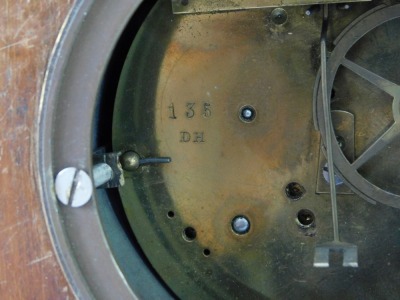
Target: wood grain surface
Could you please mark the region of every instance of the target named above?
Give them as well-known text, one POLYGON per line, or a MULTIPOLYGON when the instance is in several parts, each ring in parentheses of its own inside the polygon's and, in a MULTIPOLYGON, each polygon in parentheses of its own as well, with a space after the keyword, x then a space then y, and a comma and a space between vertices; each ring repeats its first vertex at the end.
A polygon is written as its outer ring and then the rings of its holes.
POLYGON ((73 299, 74 297, 59 265, 52 246, 42 210, 35 175, 35 164, 34 143, 35 137, 34 124, 37 119, 37 109, 47 63, 57 35, 74 0, 0 0, 0 171, 1 202, 0 217, 0 299, 73 299))

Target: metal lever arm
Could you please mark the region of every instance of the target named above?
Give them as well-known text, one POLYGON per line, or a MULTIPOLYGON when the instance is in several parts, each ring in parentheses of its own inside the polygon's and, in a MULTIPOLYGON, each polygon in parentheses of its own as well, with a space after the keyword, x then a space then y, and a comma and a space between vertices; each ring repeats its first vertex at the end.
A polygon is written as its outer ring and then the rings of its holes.
POLYGON ((322 92, 323 106, 325 126, 326 138, 326 149, 328 168, 331 201, 332 209, 332 213, 334 236, 334 241, 339 241, 338 217, 337 212, 337 208, 336 189, 334 169, 332 146, 332 123, 330 109, 330 100, 328 96, 327 77, 327 58, 326 42, 328 23, 328 5, 323 5, 323 21, 321 35, 321 74, 322 92))
POLYGON ((324 123, 326 138, 325 142, 328 165, 328 169, 330 188, 330 192, 332 211, 332 217, 334 238, 332 242, 331 242, 316 246, 314 260, 314 267, 329 267, 329 256, 330 252, 334 251, 343 253, 343 267, 358 267, 358 259, 357 246, 350 244, 340 242, 339 235, 336 191, 332 145, 332 137, 333 131, 331 114, 330 109, 330 99, 328 95, 327 74, 327 54, 326 45, 328 22, 328 5, 323 5, 323 19, 321 35, 321 78, 324 119, 324 123))

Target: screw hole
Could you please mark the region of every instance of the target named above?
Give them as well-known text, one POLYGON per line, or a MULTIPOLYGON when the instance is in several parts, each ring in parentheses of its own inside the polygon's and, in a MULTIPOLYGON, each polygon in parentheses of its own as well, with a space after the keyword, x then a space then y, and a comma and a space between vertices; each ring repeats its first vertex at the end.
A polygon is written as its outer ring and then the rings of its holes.
POLYGON ((181 0, 181 5, 186 6, 189 4, 189 0, 181 0))
POLYGON ((296 182, 292 182, 288 184, 285 189, 286 195, 289 199, 294 200, 298 200, 302 198, 306 191, 304 187, 300 184, 296 182))
POLYGON ((211 252, 210 250, 206 248, 206 249, 203 250, 203 255, 206 257, 210 256, 211 252))
POLYGON ((186 241, 190 242, 194 240, 195 239, 197 235, 196 230, 192 227, 188 227, 184 229, 183 233, 183 237, 186 241))
POLYGON ((172 218, 171 219, 175 217, 175 213, 173 211, 169 211, 167 214, 168 218, 172 218))
POLYGON ((239 235, 243 235, 249 232, 250 228, 250 222, 248 218, 242 215, 241 215, 234 217, 231 223, 231 225, 233 232, 239 235))
POLYGON ((313 212, 307 209, 301 209, 297 214, 297 222, 300 227, 305 228, 309 228, 315 224, 315 216, 313 212))
POLYGON ((239 118, 244 122, 248 123, 253 122, 256 116, 256 111, 253 106, 247 105, 242 107, 241 106, 239 113, 239 118))

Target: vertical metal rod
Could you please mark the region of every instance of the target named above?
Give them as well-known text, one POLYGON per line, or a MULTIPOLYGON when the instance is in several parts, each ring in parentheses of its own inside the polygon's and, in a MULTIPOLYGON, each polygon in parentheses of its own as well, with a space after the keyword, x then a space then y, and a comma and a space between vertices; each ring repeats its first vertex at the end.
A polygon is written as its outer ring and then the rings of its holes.
POLYGON ((335 176, 334 167, 332 145, 332 135, 335 136, 331 117, 330 104, 331 100, 328 94, 327 67, 327 54, 326 45, 328 22, 328 5, 323 5, 323 19, 321 35, 321 81, 323 106, 326 143, 326 150, 328 165, 328 169, 331 201, 334 238, 332 242, 326 243, 315 247, 314 263, 314 267, 329 267, 329 256, 331 251, 339 251, 343 253, 343 267, 358 267, 358 253, 357 246, 347 243, 340 242, 339 237, 338 218, 336 192, 335 176))
POLYGON ((339 238, 338 217, 337 208, 336 189, 332 148, 332 135, 333 131, 331 119, 330 104, 330 98, 328 94, 327 77, 327 60, 326 41, 328 22, 328 5, 323 5, 323 20, 321 36, 321 77, 322 91, 323 107, 325 124, 326 138, 326 147, 328 166, 328 170, 330 187, 330 191, 332 211, 333 226, 334 236, 334 241, 339 243, 339 238))

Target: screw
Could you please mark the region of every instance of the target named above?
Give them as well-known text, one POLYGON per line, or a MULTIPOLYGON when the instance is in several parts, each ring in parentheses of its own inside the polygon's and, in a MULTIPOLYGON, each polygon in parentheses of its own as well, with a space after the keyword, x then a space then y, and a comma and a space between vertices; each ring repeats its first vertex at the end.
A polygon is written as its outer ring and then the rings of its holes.
POLYGON ((244 216, 236 216, 232 221, 232 228, 235 233, 241 235, 246 234, 250 229, 250 221, 244 216))
POLYGON ((59 201, 65 205, 69 205, 72 207, 79 207, 85 205, 91 198, 93 191, 93 184, 91 179, 88 174, 84 171, 73 167, 69 167, 62 170, 57 174, 55 181, 55 189, 56 195, 59 201))
POLYGON ((272 22, 276 24, 277 25, 282 25, 286 23, 288 18, 287 12, 284 9, 280 8, 276 8, 271 12, 271 16, 272 22))

